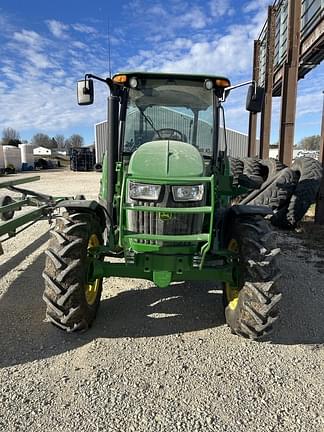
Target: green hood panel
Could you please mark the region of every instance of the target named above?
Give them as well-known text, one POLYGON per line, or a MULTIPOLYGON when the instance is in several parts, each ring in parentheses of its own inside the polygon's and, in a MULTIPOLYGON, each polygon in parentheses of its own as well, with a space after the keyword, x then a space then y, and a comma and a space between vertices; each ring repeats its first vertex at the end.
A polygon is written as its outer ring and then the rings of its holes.
POLYGON ((129 165, 128 173, 136 177, 164 178, 173 177, 195 177, 204 175, 204 165, 202 157, 197 149, 193 145, 179 141, 167 140, 158 140, 143 144, 132 154, 129 165))

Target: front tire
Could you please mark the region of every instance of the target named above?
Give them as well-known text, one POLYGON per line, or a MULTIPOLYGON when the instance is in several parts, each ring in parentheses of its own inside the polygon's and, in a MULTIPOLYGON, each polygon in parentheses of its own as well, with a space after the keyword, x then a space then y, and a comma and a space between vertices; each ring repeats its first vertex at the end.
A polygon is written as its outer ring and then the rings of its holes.
POLYGON ((273 325, 278 318, 278 304, 282 296, 278 290, 277 283, 279 272, 276 262, 276 255, 280 252, 274 244, 272 231, 266 221, 260 216, 249 216, 234 220, 228 242, 228 249, 237 254, 237 264, 234 276, 236 282, 235 287, 225 283, 224 294, 225 318, 233 333, 252 339, 258 339, 264 337, 272 331, 273 325))
POLYGON ((66 331, 87 330, 94 320, 99 306, 102 289, 102 279, 98 279, 92 284, 87 283, 87 257, 89 248, 97 246, 103 243, 102 236, 102 231, 99 220, 94 213, 65 213, 63 217, 57 218, 55 228, 51 232, 51 238, 49 247, 46 252, 47 257, 43 274, 45 281, 45 288, 43 298, 46 304, 46 316, 48 320, 58 327, 66 331))

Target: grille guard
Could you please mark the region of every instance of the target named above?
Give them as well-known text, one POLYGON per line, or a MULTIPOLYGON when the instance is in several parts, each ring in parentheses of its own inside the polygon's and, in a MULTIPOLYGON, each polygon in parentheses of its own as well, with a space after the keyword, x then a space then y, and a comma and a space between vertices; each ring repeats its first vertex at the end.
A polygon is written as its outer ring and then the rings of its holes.
MULTIPOLYGON (((120 199, 120 203, 119 224, 120 228, 119 235, 119 246, 125 249, 129 248, 129 241, 134 240, 160 241, 174 243, 184 243, 188 242, 197 243, 204 242, 201 248, 200 253, 201 257, 200 270, 202 267, 207 253, 210 249, 212 244, 212 239, 213 225, 214 221, 212 216, 215 206, 215 180, 214 175, 207 177, 173 178, 161 178, 147 177, 141 178, 128 175, 125 175, 122 183, 120 199), (206 205, 199 207, 179 207, 175 208, 169 207, 150 207, 141 205, 131 206, 126 204, 126 185, 129 180, 137 182, 148 184, 175 185, 193 185, 201 183, 210 185, 210 205, 206 205), (136 233, 126 230, 126 215, 127 211, 135 211, 159 213, 163 212, 173 214, 211 214, 210 221, 208 233, 174 235, 158 234, 148 234, 136 233)), ((150 251, 155 252, 161 250, 165 246, 157 245, 140 244, 141 248, 143 252, 150 251)))

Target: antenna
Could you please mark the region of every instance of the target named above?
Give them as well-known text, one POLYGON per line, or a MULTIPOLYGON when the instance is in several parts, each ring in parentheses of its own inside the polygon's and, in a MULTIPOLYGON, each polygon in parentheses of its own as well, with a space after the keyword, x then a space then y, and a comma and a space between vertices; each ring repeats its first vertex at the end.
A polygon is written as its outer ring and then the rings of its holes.
POLYGON ((110 19, 108 16, 108 60, 109 74, 109 78, 111 78, 111 49, 110 32, 110 19))

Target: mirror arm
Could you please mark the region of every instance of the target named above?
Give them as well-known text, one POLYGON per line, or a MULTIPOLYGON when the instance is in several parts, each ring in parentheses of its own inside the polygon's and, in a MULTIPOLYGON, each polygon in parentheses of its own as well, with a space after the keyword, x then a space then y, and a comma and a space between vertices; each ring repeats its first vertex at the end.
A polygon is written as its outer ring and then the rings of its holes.
POLYGON ((254 94, 256 94, 257 84, 256 80, 252 80, 245 82, 231 86, 224 88, 223 97, 222 95, 221 102, 225 102, 225 98, 226 92, 230 91, 237 88, 248 85, 251 85, 251 83, 254 87, 254 94))
POLYGON ((257 85, 255 80, 251 80, 249 81, 234 85, 234 86, 227 87, 226 86, 225 91, 229 91, 240 87, 252 84, 254 85, 255 92, 256 90, 257 85))
POLYGON ((105 79, 92 74, 85 74, 85 80, 90 79, 95 79, 102 82, 106 83, 110 88, 113 83, 111 79, 112 78, 107 78, 105 79))

